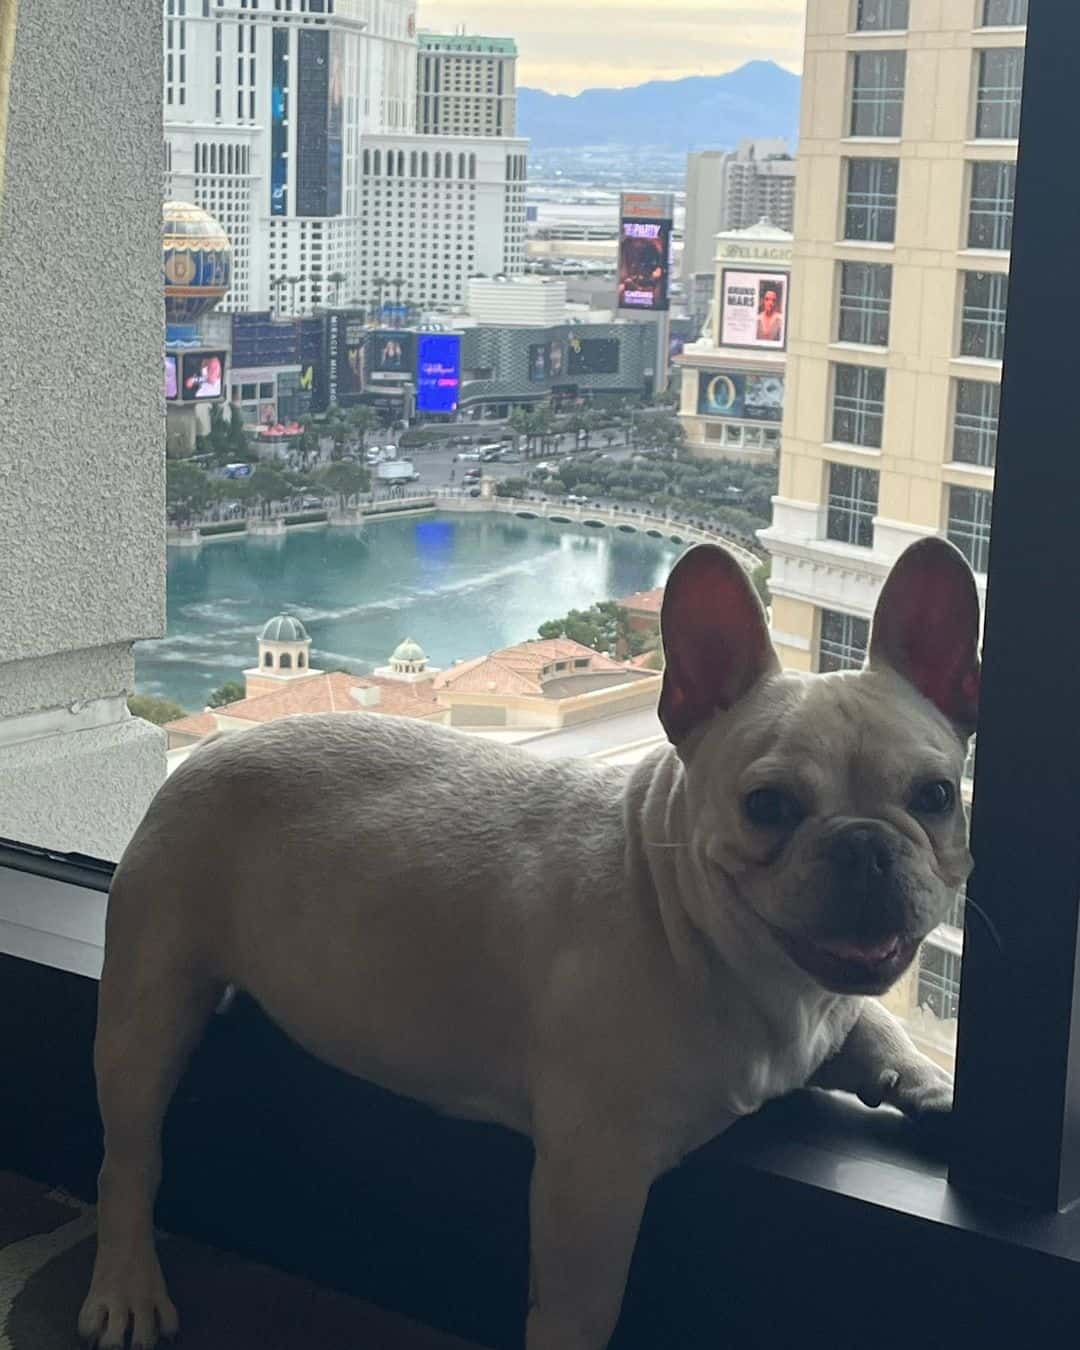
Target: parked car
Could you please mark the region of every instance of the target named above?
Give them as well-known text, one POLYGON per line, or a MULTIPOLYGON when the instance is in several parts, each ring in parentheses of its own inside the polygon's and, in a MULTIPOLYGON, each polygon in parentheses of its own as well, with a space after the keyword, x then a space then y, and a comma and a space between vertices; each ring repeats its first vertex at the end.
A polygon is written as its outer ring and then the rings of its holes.
POLYGON ((300 509, 305 510, 318 509, 322 509, 324 505, 323 499, 315 496, 308 495, 301 498, 300 509))
POLYGON ((482 471, 478 468, 474 467, 466 471, 463 477, 463 482, 467 484, 478 482, 482 476, 482 471))
POLYGON ((481 459, 480 451, 476 450, 464 450, 459 452, 455 457, 457 461, 475 461, 481 459))
POLYGON ((477 498, 481 496, 481 489, 477 487, 470 489, 469 495, 473 498, 477 498))

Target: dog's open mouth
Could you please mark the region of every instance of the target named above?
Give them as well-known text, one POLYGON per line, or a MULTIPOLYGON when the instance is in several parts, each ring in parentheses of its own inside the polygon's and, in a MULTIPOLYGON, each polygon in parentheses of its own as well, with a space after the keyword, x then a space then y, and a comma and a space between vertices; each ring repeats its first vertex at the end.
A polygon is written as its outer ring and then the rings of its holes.
POLYGON ((791 933, 774 927, 774 932, 789 955, 798 965, 827 988, 837 992, 855 994, 879 994, 890 988, 911 962, 919 945, 918 940, 899 934, 869 940, 847 939, 817 939, 791 933))

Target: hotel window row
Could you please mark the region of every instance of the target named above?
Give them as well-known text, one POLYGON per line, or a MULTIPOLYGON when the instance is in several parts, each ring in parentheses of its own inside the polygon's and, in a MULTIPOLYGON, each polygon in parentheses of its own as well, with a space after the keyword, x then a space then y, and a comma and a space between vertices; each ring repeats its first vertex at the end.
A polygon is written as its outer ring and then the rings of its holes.
MULTIPOLYGON (((847 242, 895 244, 899 193, 899 161, 894 158, 851 157, 846 162, 846 189, 843 216, 843 240, 847 242)), ((1016 167, 1014 161, 980 161, 969 164, 968 191, 969 208, 965 242, 968 249, 1007 251, 1011 250, 1016 167)))
MULTIPOLYGON (((859 51, 852 54, 852 84, 848 135, 853 138, 898 139, 902 136, 907 58, 906 51, 859 51)), ((1013 140, 1018 138, 1024 63, 1023 47, 982 49, 976 52, 977 79, 974 121, 974 139, 1013 140)))

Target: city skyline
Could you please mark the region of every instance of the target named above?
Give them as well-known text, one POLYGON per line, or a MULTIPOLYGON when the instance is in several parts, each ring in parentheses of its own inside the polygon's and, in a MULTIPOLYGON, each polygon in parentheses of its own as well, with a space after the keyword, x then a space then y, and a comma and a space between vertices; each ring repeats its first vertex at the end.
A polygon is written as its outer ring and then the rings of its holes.
POLYGON ((471 32, 514 37, 519 44, 519 83, 554 93, 575 94, 586 88, 632 86, 652 80, 672 80, 692 75, 723 74, 751 60, 771 60, 793 72, 801 72, 805 0, 760 0, 756 6, 741 0, 679 0, 659 7, 654 0, 593 0, 585 6, 570 0, 550 0, 545 6, 511 11, 492 0, 421 0, 418 17, 422 28, 450 31, 463 24, 471 32), (598 60, 592 40, 602 19, 604 33, 603 58, 598 60))

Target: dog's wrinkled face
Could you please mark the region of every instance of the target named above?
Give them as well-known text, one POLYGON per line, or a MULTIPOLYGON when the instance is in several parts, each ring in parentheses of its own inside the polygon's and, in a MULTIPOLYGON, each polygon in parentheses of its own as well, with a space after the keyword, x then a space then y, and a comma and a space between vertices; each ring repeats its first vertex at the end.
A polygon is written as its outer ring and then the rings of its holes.
POLYGON ((692 836, 688 844, 717 901, 744 906, 795 963, 826 990, 873 995, 886 990, 909 965, 922 939, 939 923, 971 867, 960 787, 967 737, 974 725, 978 684, 978 602, 970 572, 958 553, 940 540, 924 540, 900 558, 881 593, 867 670, 816 676, 780 673, 756 598, 733 567, 687 554, 670 580, 664 615, 668 664, 660 714, 686 765, 692 836))

